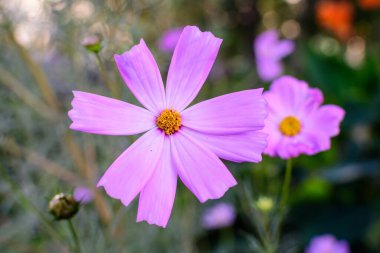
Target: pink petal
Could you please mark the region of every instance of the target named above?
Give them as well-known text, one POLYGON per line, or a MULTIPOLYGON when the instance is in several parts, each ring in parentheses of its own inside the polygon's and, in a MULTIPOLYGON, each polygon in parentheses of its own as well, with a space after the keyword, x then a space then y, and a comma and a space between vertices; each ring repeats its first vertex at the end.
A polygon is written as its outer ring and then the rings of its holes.
POLYGON ((265 153, 271 156, 278 156, 284 159, 295 158, 302 154, 313 155, 322 151, 330 149, 331 143, 330 139, 327 135, 320 131, 316 132, 309 132, 303 129, 300 134, 296 136, 292 137, 283 136, 278 130, 275 131, 271 131, 268 138, 268 146, 264 153, 265 153))
POLYGON ((236 218, 236 210, 232 204, 221 202, 206 210, 203 215, 202 220, 202 226, 207 229, 216 229, 231 226, 234 222, 236 218))
POLYGON ((344 118, 345 112, 341 107, 334 105, 325 105, 320 107, 317 111, 310 115, 310 121, 307 125, 307 130, 310 130, 311 132, 320 131, 326 134, 327 136, 332 137, 338 135, 340 131, 339 127, 341 122, 344 118))
POLYGON ((119 70, 126 84, 134 95, 140 102, 144 106, 149 110, 155 113, 158 113, 165 108, 165 97, 163 84, 160 72, 155 60, 143 39, 141 39, 139 44, 134 46, 128 51, 120 55, 114 55, 115 60, 119 70))
POLYGON ((273 157, 277 155, 277 150, 279 143, 283 137, 280 133, 279 131, 268 131, 264 129, 263 132, 265 133, 269 133, 268 135, 267 142, 267 146, 264 152, 266 154, 273 157))
POLYGON ((254 48, 256 56, 260 55, 261 56, 267 56, 271 57, 273 52, 269 49, 273 49, 276 45, 277 40, 278 42, 278 32, 275 30, 271 29, 261 33, 256 37, 254 44, 254 48))
POLYGON ((333 235, 325 234, 327 235, 322 235, 314 237, 311 241, 307 248, 306 247, 305 253, 320 253, 324 252, 339 253, 349 253, 350 251, 349 246, 347 242, 343 240, 339 241, 333 235))
POLYGON ((159 49, 163 52, 165 52, 169 53, 173 52, 179 39, 183 29, 182 27, 177 27, 168 30, 164 33, 159 41, 159 49))
POLYGON ((250 131, 261 130, 264 125, 264 120, 267 114, 266 107, 266 103, 262 95, 263 89, 253 89, 251 90, 241 91, 221 96, 201 102, 189 108, 182 112, 182 122, 184 126, 203 133, 224 135, 237 134, 246 131, 250 131))
POLYGON ((141 192, 139 202, 137 221, 146 221, 150 224, 155 224, 159 226, 166 227, 168 220, 169 220, 173 205, 176 191, 177 181, 177 173, 172 162, 170 152, 170 144, 169 137, 165 136, 162 157, 158 163, 154 173, 141 192))
POLYGON ((277 155, 283 159, 295 158, 302 154, 313 155, 319 152, 330 149, 330 140, 326 135, 314 133, 314 134, 303 133, 299 135, 294 137, 289 137, 283 136, 276 147, 276 151, 277 155))
POLYGON ((194 138, 205 145, 209 150, 216 154, 220 158, 235 162, 259 162, 263 159, 261 154, 265 148, 267 144, 267 135, 261 132, 255 131, 250 131, 244 132, 240 134, 224 135, 218 135, 206 134, 183 127, 182 130, 190 135, 194 138))
POLYGON ((293 52, 295 47, 294 42, 290 40, 284 40, 277 42, 277 45, 273 48, 274 52, 273 53, 276 59, 281 59, 285 57, 293 52))
POLYGON ((179 131, 172 136, 171 141, 171 150, 178 174, 183 182, 202 203, 210 199, 216 199, 222 197, 229 188, 235 186, 237 182, 225 166, 214 153, 209 150, 201 143, 197 141, 188 134, 186 134, 182 131, 179 131))
POLYGON ((72 104, 73 108, 68 114, 73 122, 70 127, 71 129, 79 131, 97 134, 116 135, 132 135, 144 132, 155 127, 155 116, 150 112, 144 109, 122 101, 102 96, 84 92, 77 91, 73 91, 74 97, 72 104))
POLYGON ((288 116, 290 115, 302 117, 305 115, 309 115, 311 111, 316 109, 323 101, 323 96, 319 89, 314 88, 314 89, 309 88, 307 83, 290 76, 282 76, 274 81, 271 85, 270 90, 264 94, 264 95, 268 102, 269 106, 273 109, 278 111, 282 111, 281 116, 288 116), (272 93, 276 95, 266 95, 272 93))
POLYGON ((266 59, 262 59, 258 60, 256 65, 258 74, 260 78, 264 81, 268 82, 276 78, 282 74, 283 70, 283 66, 281 62, 277 60, 270 58, 266 59))
POLYGON ((167 101, 167 106, 175 109, 181 111, 187 106, 188 106, 198 93, 205 81, 215 60, 222 41, 209 32, 201 32, 196 26, 186 26, 183 30, 175 49, 169 69, 166 89, 167 101))
POLYGON ((157 167, 157 165, 162 154, 164 139, 164 135, 157 129, 152 129, 141 137, 117 158, 107 170, 99 181, 97 186, 103 186, 110 197, 121 200, 125 206, 129 205, 130 203, 143 188, 146 184, 157 167))

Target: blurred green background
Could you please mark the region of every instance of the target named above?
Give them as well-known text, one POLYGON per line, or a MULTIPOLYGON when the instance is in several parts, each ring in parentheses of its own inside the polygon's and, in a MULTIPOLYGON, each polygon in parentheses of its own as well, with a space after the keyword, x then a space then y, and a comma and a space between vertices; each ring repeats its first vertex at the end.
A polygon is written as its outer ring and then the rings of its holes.
POLYGON ((65 221, 54 221, 48 212, 48 202, 58 192, 72 193, 76 186, 86 186, 96 191, 94 201, 82 207, 72 221, 80 238, 82 252, 254 252, 250 245, 250 235, 255 235, 253 220, 246 206, 252 206, 260 196, 270 196, 275 202, 280 189, 285 162, 280 159, 265 157, 261 164, 226 164, 240 183, 220 199, 201 204, 180 182, 171 218, 166 229, 135 222, 137 201, 127 208, 108 196, 102 189, 95 189, 96 182, 113 160, 137 138, 92 135, 70 131, 67 113, 71 106, 72 90, 81 90, 111 97, 109 85, 122 100, 137 103, 122 81, 113 59, 113 53, 123 53, 144 37, 158 63, 165 81, 171 54, 158 51, 158 42, 163 33, 169 29, 190 24, 211 32, 224 40, 211 74, 195 102, 230 92, 270 85, 258 79, 252 46, 256 35, 270 28, 278 29, 282 37, 294 40, 296 44, 295 52, 284 60, 286 73, 307 81, 311 86, 320 88, 325 96, 325 102, 339 105, 347 111, 339 136, 333 139, 332 149, 312 157, 302 156, 294 161, 295 167, 290 197, 291 207, 283 228, 280 252, 302 252, 313 236, 329 233, 348 241, 352 252, 380 252, 380 89, 380 1, 346 1, 351 6, 340 15, 331 15, 319 7, 320 1, 304 0, 209 0, 171 0, 78 0, 1 0, 0 6, 0 252, 72 252, 70 232, 65 221), (236 207, 237 217, 231 226, 218 229, 205 229, 202 225, 202 216, 206 210, 221 201, 231 203, 236 207), (100 35, 102 48, 98 56, 87 50, 81 43, 87 36, 100 35))

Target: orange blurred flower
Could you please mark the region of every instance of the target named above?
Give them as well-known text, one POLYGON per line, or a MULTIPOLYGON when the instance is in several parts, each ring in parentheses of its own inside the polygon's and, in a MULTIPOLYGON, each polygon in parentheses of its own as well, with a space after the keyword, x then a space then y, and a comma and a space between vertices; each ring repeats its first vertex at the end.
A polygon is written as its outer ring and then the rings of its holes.
POLYGON ((380 8, 380 0, 359 0, 359 5, 364 9, 373 9, 380 8))
POLYGON ((353 5, 349 2, 345 1, 330 1, 332 0, 327 1, 323 0, 316 4, 316 18, 318 24, 336 35, 339 39, 344 40, 348 39, 351 34, 353 29, 352 24, 354 9, 353 5))

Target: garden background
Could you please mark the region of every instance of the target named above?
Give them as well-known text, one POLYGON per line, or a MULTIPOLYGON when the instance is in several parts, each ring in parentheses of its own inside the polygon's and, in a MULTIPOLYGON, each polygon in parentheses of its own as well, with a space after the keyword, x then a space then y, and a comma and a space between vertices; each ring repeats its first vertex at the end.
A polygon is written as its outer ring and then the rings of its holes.
POLYGON ((66 221, 55 221, 48 211, 49 200, 58 192, 72 193, 76 187, 87 187, 94 197, 88 204, 81 204, 79 212, 71 219, 84 252, 254 252, 251 239, 257 233, 251 211, 257 209, 257 200, 264 196, 275 202, 280 191, 285 165, 283 160, 266 156, 260 164, 225 162, 239 183, 218 200, 208 201, 203 205, 179 182, 171 219, 166 229, 135 222, 137 201, 128 207, 107 196, 102 188, 95 188, 97 181, 113 160, 138 137, 88 135, 69 130, 70 121, 66 113, 71 109, 72 90, 81 90, 137 103, 119 75, 113 56, 128 50, 143 37, 156 59, 165 80, 172 53, 161 50, 160 41, 166 31, 188 25, 197 25, 203 31, 209 31, 223 40, 216 62, 207 81, 193 103, 231 92, 245 89, 263 87, 267 90, 271 82, 261 81, 257 73, 253 44, 257 35, 268 29, 277 29, 282 38, 293 40, 296 46, 294 52, 284 59, 285 73, 306 81, 310 86, 320 88, 324 94, 325 103, 340 105, 346 112, 339 136, 332 139, 332 149, 313 156, 301 156, 295 160, 290 197, 290 208, 283 227, 279 252, 303 252, 312 238, 318 235, 331 234, 349 242, 351 252, 380 252, 380 63, 380 2, 375 0, 345 1, 332 1, 294 0, 209 0, 138 0, 66 0, 0 0, 0 252, 72 252, 73 241, 66 221), (233 205, 236 215, 231 223, 223 227, 209 228, 204 221, 206 211, 221 202, 233 205), (84 47, 94 41, 99 48, 84 47))

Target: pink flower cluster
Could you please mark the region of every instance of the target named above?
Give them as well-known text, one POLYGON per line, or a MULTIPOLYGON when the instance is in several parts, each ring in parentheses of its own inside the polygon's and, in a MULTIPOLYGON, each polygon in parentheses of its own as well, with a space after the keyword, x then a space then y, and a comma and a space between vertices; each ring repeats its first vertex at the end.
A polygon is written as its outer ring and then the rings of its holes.
POLYGON ((202 32, 195 26, 186 26, 182 31, 176 43, 165 87, 157 64, 145 42, 141 39, 140 43, 121 55, 115 55, 116 64, 128 88, 145 108, 121 101, 85 92, 75 91, 69 116, 72 120, 71 129, 94 134, 117 135, 127 135, 145 133, 116 159, 98 182, 98 186, 103 186, 109 196, 119 200, 126 206, 139 195, 139 201, 137 221, 143 221, 165 227, 169 219, 175 198, 178 177, 201 202, 222 197, 227 190, 238 184, 220 158, 235 162, 261 162, 263 152, 273 156, 279 156, 285 159, 303 154, 313 154, 330 148, 330 138, 338 134, 340 121, 344 118, 344 111, 339 107, 330 105, 322 106, 322 93, 317 89, 310 89, 306 83, 291 77, 283 77, 275 81, 268 92, 262 93, 264 89, 253 89, 232 93, 211 99, 189 106, 200 90, 209 74, 218 53, 222 41, 209 32, 202 32))

